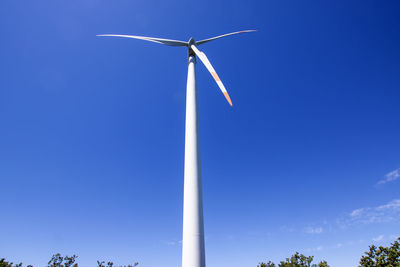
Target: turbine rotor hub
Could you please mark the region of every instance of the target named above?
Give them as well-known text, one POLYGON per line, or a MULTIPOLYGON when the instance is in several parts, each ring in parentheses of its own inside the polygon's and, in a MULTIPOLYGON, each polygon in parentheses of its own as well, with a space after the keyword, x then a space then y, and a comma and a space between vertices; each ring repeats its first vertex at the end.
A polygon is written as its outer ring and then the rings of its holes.
POLYGON ((189 46, 196 43, 195 42, 195 41, 193 37, 191 37, 188 42, 188 44, 189 46))

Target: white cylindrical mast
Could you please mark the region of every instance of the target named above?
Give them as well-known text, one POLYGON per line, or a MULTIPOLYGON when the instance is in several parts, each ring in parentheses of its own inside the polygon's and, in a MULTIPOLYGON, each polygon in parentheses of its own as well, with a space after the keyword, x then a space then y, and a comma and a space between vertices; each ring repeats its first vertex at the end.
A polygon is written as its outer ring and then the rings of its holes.
POLYGON ((195 67, 196 59, 194 55, 190 55, 188 62, 187 92, 186 99, 186 119, 185 142, 184 190, 183 232, 182 249, 182 267, 205 267, 204 225, 203 222, 202 187, 200 165, 199 136, 197 106, 196 75, 195 74, 195 67))

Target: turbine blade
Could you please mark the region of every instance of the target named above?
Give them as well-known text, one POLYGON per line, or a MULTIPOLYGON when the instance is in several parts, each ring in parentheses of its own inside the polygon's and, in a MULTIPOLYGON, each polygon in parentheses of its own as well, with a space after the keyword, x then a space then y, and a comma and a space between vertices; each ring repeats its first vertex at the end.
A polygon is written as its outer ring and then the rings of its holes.
POLYGON ((191 45, 191 48, 199 58, 205 66, 212 76, 221 90, 229 104, 232 106, 232 102, 228 93, 225 87, 210 62, 205 54, 199 50, 198 49, 195 45, 191 45))
POLYGON ((141 36, 126 35, 112 34, 100 34, 95 36, 102 36, 119 37, 130 38, 143 40, 153 42, 171 46, 188 46, 188 43, 183 41, 166 39, 157 38, 141 36))
POLYGON ((228 36, 237 34, 249 32, 253 32, 257 30, 244 30, 242 31, 234 32, 218 36, 207 39, 201 40, 196 42, 196 45, 200 45, 205 43, 211 41, 228 36))

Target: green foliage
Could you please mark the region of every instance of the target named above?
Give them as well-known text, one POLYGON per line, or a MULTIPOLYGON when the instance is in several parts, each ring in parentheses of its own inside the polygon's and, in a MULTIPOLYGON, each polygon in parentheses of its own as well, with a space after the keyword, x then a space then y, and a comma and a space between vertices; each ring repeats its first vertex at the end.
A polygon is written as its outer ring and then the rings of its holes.
POLYGON ((262 262, 258 265, 256 266, 259 267, 276 267, 276 266, 273 262, 269 261, 266 263, 262 262))
POLYGON ((21 267, 22 265, 22 263, 21 263, 14 265, 13 264, 11 261, 10 263, 8 262, 3 258, 1 259, 0 260, 0 267, 21 267))
POLYGON ((47 267, 78 267, 78 265, 75 261, 77 257, 76 255, 70 256, 72 257, 67 256, 63 257, 59 254, 61 253, 56 253, 58 254, 53 255, 51 259, 48 263, 47 267))
POLYGON ((286 261, 281 261, 278 267, 310 267, 314 257, 312 256, 307 257, 302 254, 300 254, 297 252, 289 259, 290 258, 286 258, 286 261))
MULTIPOLYGON (((388 247, 381 246, 377 247, 373 245, 369 247, 369 251, 364 253, 366 254, 360 258, 359 267, 400 267, 400 237, 388 247)), ((278 264, 278 267, 330 267, 326 261, 322 261, 317 264, 312 264, 314 257, 312 256, 306 256, 297 252, 295 254, 278 264)), ((63 257, 58 253, 52 256, 46 267, 78 267, 78 263, 75 263, 77 257, 76 255, 70 256, 72 257, 66 256, 63 257)), ((22 267, 22 263, 16 264, 8 262, 3 257, 0 261, 0 267, 22 267)), ((113 262, 97 261, 98 267, 116 267, 113 262)), ((263 262, 259 263, 256 267, 276 267, 275 263, 268 261, 267 263, 263 262)), ((117 267, 136 267, 139 263, 135 262, 133 265, 119 266, 117 267)), ((28 265, 27 267, 32 267, 32 265, 28 265)))
MULTIPOLYGON (((76 255, 70 256, 72 257, 66 256, 62 257, 60 253, 56 253, 58 254, 54 254, 48 263, 49 264, 45 267, 78 267, 78 263, 75 263, 77 257, 76 255)), ((97 261, 98 267, 134 267, 138 265, 140 263, 136 262, 131 265, 132 264, 121 266, 114 266, 114 263, 110 261, 106 263, 103 261, 97 261)), ((12 262, 8 262, 7 262, 4 258, 0 259, 0 267, 22 267, 22 263, 17 264, 15 265, 14 266, 12 262)), ((28 265, 27 267, 33 267, 32 265, 28 265)))
POLYGON ((317 267, 329 267, 328 263, 325 261, 320 261, 322 262, 318 263, 317 267))
MULTIPOLYGON (((285 261, 281 261, 278 265, 278 267, 329 267, 329 266, 326 261, 321 261, 320 263, 316 264, 311 264, 314 258, 313 256, 306 256, 297 252, 289 258, 285 258, 287 259, 285 261)), ((273 262, 269 261, 268 263, 262 262, 256 267, 276 267, 276 266, 273 262)))
POLYGON ((390 247, 385 247, 381 246, 377 247, 373 245, 369 247, 369 251, 364 253, 367 255, 362 256, 360 260, 359 267, 400 267, 400 237, 393 243, 392 243, 390 247))
MULTIPOLYGON (((97 261, 98 267, 114 267, 114 263, 112 262, 107 262, 107 265, 105 265, 105 261, 97 261)), ((136 262, 132 265, 122 266, 125 267, 134 267, 138 265, 139 263, 136 262)), ((121 266, 120 266, 118 267, 123 267, 121 266)))

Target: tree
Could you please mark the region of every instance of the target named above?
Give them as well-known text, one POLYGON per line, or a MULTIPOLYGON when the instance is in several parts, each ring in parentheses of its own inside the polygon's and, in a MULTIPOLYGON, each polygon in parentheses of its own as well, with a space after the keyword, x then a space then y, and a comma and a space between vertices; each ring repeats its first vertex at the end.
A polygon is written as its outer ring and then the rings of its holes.
POLYGON ((328 261, 320 261, 322 262, 318 263, 317 267, 329 267, 328 263, 326 262, 328 261))
POLYGON ((300 254, 297 252, 289 259, 290 258, 286 258, 286 261, 281 261, 278 267, 310 267, 314 257, 312 256, 307 257, 302 254, 300 254))
MULTIPOLYGON (((78 267, 78 263, 75 263, 76 260, 78 256, 75 255, 71 256, 64 256, 64 257, 59 253, 55 254, 54 254, 48 263, 46 267, 78 267)), ((105 264, 105 261, 97 261, 98 267, 134 267, 138 265, 140 263, 136 262, 131 265, 132 264, 121 266, 114 266, 114 263, 110 261, 105 264)), ((15 265, 14 266, 12 262, 7 262, 4 258, 0 258, 0 267, 22 267, 22 263, 17 264, 15 265)), ((27 267, 33 267, 32 265, 28 265, 27 267)))
POLYGON ((259 267, 276 267, 276 266, 273 262, 269 261, 266 263, 262 262, 258 265, 256 266, 259 267))
POLYGON ((3 258, 1 259, 0 260, 0 267, 21 267, 22 265, 22 263, 21 263, 14 265, 13 264, 11 261, 10 263, 8 262, 3 258))
POLYGON ((77 257, 76 255, 70 256, 72 257, 67 256, 63 257, 59 254, 61 253, 56 253, 58 254, 53 255, 51 259, 48 263, 47 267, 78 267, 78 265, 75 261, 77 257))
MULTIPOLYGON (((112 262, 107 262, 107 265, 105 265, 105 261, 97 261, 98 267, 113 267, 114 265, 114 263, 112 262)), ((140 263, 136 262, 132 265, 129 265, 123 267, 134 267, 138 265, 140 263)), ((121 265, 120 267, 122 267, 121 265)))
MULTIPOLYGON (((317 264, 311 264, 314 258, 314 256, 306 256, 297 252, 289 258, 285 258, 287 259, 285 261, 281 261, 278 265, 278 267, 329 267, 329 266, 326 261, 322 261, 317 264)), ((276 267, 276 266, 273 262, 269 261, 268 263, 262 262, 256 267, 276 267)))
POLYGON ((390 247, 385 247, 381 246, 377 247, 374 245, 370 246, 368 252, 365 252, 365 255, 361 257, 359 267, 400 267, 400 236, 396 241, 392 243, 390 247))

